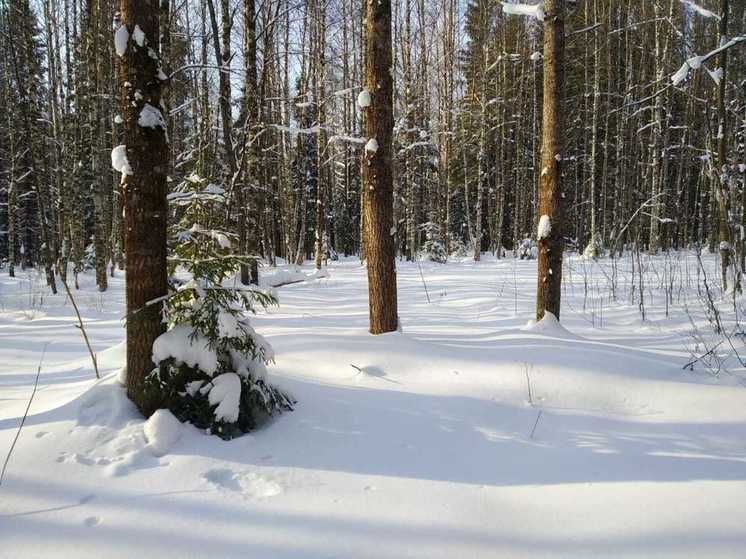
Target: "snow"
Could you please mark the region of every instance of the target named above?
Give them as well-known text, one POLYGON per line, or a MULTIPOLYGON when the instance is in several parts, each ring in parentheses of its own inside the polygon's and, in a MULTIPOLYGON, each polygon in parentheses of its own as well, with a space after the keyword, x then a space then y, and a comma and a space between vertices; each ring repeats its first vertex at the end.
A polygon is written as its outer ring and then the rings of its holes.
POLYGON ((520 15, 533 17, 542 22, 544 19, 543 3, 536 4, 508 3, 503 1, 503 12, 508 15, 520 15))
POLYGON ((166 129, 166 123, 160 110, 148 103, 146 103, 141 110, 138 121, 138 126, 145 128, 161 128, 166 129))
POLYGON ((369 139, 365 146, 365 152, 374 154, 377 153, 378 149, 379 149, 379 145, 376 138, 373 138, 369 139))
POLYGON ((372 105, 371 93, 367 89, 363 89, 358 95, 357 99, 357 103, 360 108, 366 108, 372 105))
POLYGON ((552 226, 550 217, 547 215, 542 215, 540 218, 537 229, 537 238, 542 239, 546 238, 550 235, 552 226))
POLYGON ((166 455, 181 437, 183 429, 181 422, 167 409, 159 409, 144 423, 144 431, 145 437, 148 442, 148 447, 154 456, 160 457, 166 455))
POLYGON ((543 318, 538 321, 531 319, 523 329, 523 331, 541 334, 547 336, 558 338, 577 338, 573 334, 563 327, 553 313, 546 311, 543 318))
POLYGON ((209 375, 215 374, 218 366, 217 354, 209 347, 208 340, 195 333, 189 325, 178 325, 159 336, 153 344, 153 361, 156 365, 165 360, 171 358, 175 359, 179 363, 184 363, 192 367, 197 367, 209 375))
MULTIPOLYGON (((396 262, 402 331, 377 337, 369 335, 366 272, 356 257, 328 263, 330 277, 277 287, 280 306, 254 316, 251 323, 276 349, 276 363, 268 368, 268 379, 299 398, 298 408, 249 435, 226 442, 186 424, 167 456, 154 456, 144 421, 115 378, 124 364, 124 277, 118 271, 105 295, 97 292, 93 272, 82 273, 76 297, 104 378, 97 382, 66 295, 49 295, 42 275, 28 269, 13 279, 0 269, 0 448, 8 449, 28 402, 42 345, 50 340, 37 392, 0 489, 0 557, 62 558, 199 557, 297 559, 491 558, 572 557, 741 557, 746 543, 746 394, 744 369, 733 356, 724 365, 731 372, 713 376, 698 365, 693 373, 681 369, 690 359, 691 327, 684 307, 703 331, 709 324, 697 297, 697 259, 693 254, 672 252, 665 256, 642 255, 648 320, 642 322, 627 280, 620 280, 619 299, 613 302, 605 285, 613 270, 610 260, 586 261, 573 254, 564 259, 561 326, 548 320, 523 330, 535 311, 536 261, 492 258, 453 260, 446 264, 420 263, 432 302, 427 301, 417 263, 396 262), (667 260, 674 263, 676 287, 667 317, 666 295, 654 278, 665 273, 667 260), (29 306, 30 294, 45 294, 44 302, 29 306)), ((705 254, 702 261, 715 290, 719 273, 718 254, 705 254)), ((620 278, 631 278, 632 260, 628 255, 614 262, 620 278)), ((716 292, 723 315, 733 303, 716 292)), ((311 263, 298 269, 308 277, 315 273, 311 263)))
POLYGON ((540 61, 543 56, 541 52, 535 51, 537 52, 532 53, 530 57, 531 60, 534 61, 540 61))
POLYGON ((719 15, 697 4, 691 0, 680 0, 682 4, 686 5, 689 8, 694 12, 705 18, 713 18, 719 20, 721 19, 719 15))
POLYGON ((132 37, 133 39, 140 48, 144 47, 146 43, 146 39, 145 34, 139 26, 140 25, 135 25, 132 37))
POLYGON ((114 38, 115 48, 117 54, 121 59, 125 56, 127 49, 129 38, 129 33, 126 25, 120 25, 120 27, 116 30, 114 38))
POLYGON ((114 120, 115 124, 122 124, 124 121, 121 115, 117 114, 116 116, 115 114, 114 120))
POLYGON ((128 160, 125 145, 119 145, 112 150, 111 154, 112 166, 114 170, 124 175, 132 175, 133 172, 128 160))
POLYGON ((237 421, 239 414, 239 407, 241 391, 241 381, 239 376, 235 373, 229 372, 220 375, 214 378, 209 388, 208 398, 210 405, 217 405, 214 411, 216 420, 231 423, 237 421))
POLYGON ((222 311, 218 317, 218 335, 221 337, 239 337, 244 335, 244 331, 239 324, 239 320, 235 316, 228 312, 222 311))

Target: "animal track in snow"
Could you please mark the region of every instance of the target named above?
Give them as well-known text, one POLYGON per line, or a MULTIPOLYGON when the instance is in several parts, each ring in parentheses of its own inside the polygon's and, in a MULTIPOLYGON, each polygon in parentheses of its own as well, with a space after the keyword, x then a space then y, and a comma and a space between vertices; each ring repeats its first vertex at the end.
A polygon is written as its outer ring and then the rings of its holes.
POLYGON ((93 527, 97 526, 101 524, 102 520, 100 517, 94 516, 90 516, 92 517, 88 517, 84 520, 84 524, 88 527, 93 527))
POLYGON ((282 486, 276 481, 269 477, 264 476, 251 472, 237 472, 227 468, 213 468, 202 473, 202 478, 214 486, 219 489, 238 493, 247 498, 259 498, 272 497, 281 494, 283 490, 282 486))

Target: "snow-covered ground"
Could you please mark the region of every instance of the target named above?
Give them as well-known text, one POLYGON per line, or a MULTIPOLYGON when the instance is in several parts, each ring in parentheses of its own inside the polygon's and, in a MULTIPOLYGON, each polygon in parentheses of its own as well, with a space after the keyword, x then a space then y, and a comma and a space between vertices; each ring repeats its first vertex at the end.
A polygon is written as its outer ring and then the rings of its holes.
MULTIPOLYGON (((38 390, 0 490, 0 557, 160 557, 340 558, 638 557, 743 557, 746 543, 746 392, 738 365, 715 376, 698 364, 692 373, 681 369, 691 359, 692 327, 684 305, 704 332, 708 328, 697 292, 696 260, 691 256, 646 260, 645 323, 632 293, 631 259, 620 262, 616 302, 610 299, 611 268, 572 258, 566 264, 562 325, 525 325, 533 314, 536 262, 515 260, 421 264, 427 294, 417 264, 399 263, 398 280, 402 332, 376 337, 367 334, 367 291, 364 268, 354 259, 330 265, 325 278, 304 267, 308 280, 279 287, 280 306, 256 317, 253 324, 273 344, 277 357, 270 379, 300 400, 296 409, 257 432, 226 443, 187 426, 165 456, 147 444, 143 423, 116 380, 123 361, 123 279, 113 278, 109 292, 99 295, 86 275, 77 298, 105 378, 96 381, 71 308, 63 295, 47 295, 41 277, 23 274, 15 280, 0 272, 0 459, 4 459, 30 396, 42 350, 47 345, 38 390), (667 318, 664 285, 673 285, 667 318)), ((270 285, 303 278, 294 270, 283 269, 270 285)), ((707 257, 710 284, 717 284, 715 257, 707 257)))

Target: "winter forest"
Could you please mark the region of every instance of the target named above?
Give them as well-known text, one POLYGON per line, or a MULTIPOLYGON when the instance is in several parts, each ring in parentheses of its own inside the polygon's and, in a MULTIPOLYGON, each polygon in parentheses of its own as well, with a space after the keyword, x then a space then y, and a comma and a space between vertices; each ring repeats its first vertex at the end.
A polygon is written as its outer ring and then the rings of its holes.
POLYGON ((313 559, 588 557, 742 557, 746 548, 746 79, 746 2, 742 0, 0 0, 0 557, 237 557, 313 559))

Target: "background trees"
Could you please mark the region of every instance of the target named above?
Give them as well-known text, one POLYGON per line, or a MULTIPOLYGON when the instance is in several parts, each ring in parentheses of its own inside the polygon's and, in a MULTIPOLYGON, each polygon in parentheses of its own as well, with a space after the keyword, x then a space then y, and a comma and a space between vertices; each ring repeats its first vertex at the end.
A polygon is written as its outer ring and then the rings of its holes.
MULTIPOLYGON (((294 262, 362 253, 363 116, 356 102, 363 85, 366 54, 364 37, 365 3, 357 0, 272 1, 259 3, 248 0, 189 0, 160 3, 157 41, 168 86, 164 100, 170 140, 166 168, 172 186, 194 173, 227 184, 226 226, 239 233, 241 252, 294 262)), ((701 245, 721 253, 725 280, 733 285, 744 260, 744 115, 746 111, 744 42, 697 64, 722 41, 746 34, 746 5, 719 0, 681 1, 586 0, 567 4, 563 114, 564 243, 590 255, 612 254, 630 246, 651 252, 701 245), (697 68, 672 81, 687 59, 697 68)), ((475 255, 474 247, 503 256, 537 241, 544 68, 542 21, 506 15, 497 0, 398 0, 392 3, 392 24, 394 244, 397 255, 414 260, 429 250, 475 255)), ((0 130, 0 256, 13 271, 38 265, 52 286, 55 272, 74 275, 86 267, 96 268, 99 289, 106 289, 106 276, 123 266, 122 187, 107 161, 111 148, 122 143, 124 116, 117 105, 112 25, 118 4, 112 0, 1 0, 0 38, 4 125, 0 130)), ((256 280, 256 271, 246 268, 242 279, 256 280)))

